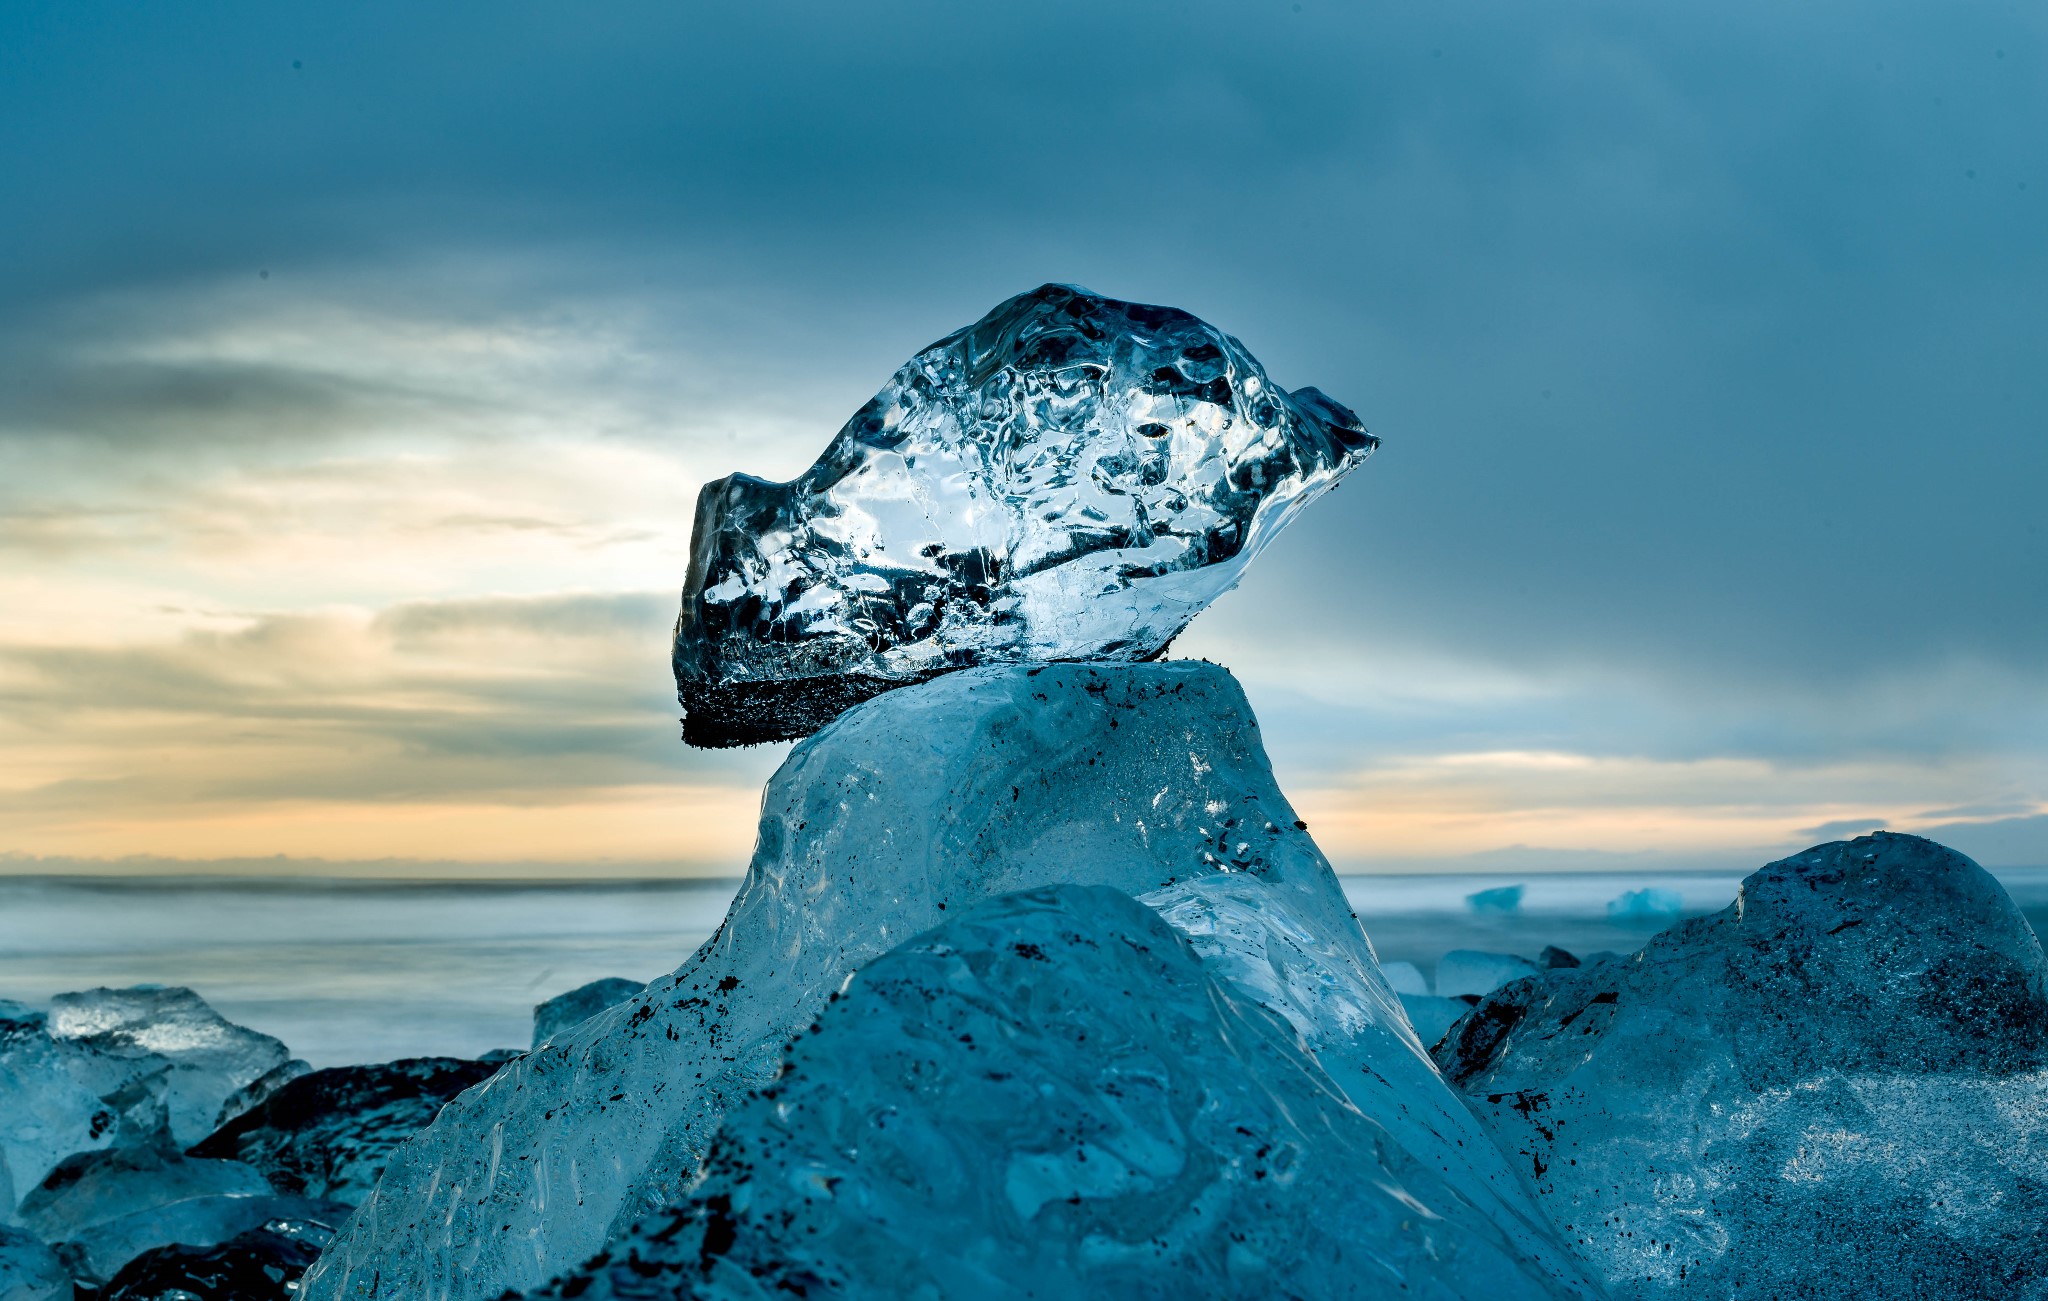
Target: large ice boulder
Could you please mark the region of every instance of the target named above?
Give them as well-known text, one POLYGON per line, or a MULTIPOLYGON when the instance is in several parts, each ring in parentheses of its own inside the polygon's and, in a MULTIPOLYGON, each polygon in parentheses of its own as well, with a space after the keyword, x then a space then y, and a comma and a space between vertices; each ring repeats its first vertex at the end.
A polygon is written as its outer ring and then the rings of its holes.
POLYGON ((1265 1008, 1147 907, 1111 888, 1067 885, 1006 896, 915 938, 862 968, 791 1050, 783 1077, 729 1115, 689 1204, 640 1227, 604 1256, 547 1289, 547 1296, 602 1301, 687 1296, 712 1301, 801 1296, 1157 1301, 1254 1296, 1486 1298, 1492 1301, 1574 1295, 1521 1253, 1496 1222, 1405 1146, 1404 1123, 1353 1107, 1286 1018, 1265 1008))
POLYGON ((534 1287, 581 1261, 645 1214, 680 1200, 727 1109, 776 1077, 784 1048, 859 965, 987 898, 1066 881, 1142 894, 1186 881, 1240 874, 1266 882, 1294 917, 1395 1008, 1333 874, 1273 782, 1254 719, 1234 679, 1211 664, 1179 662, 1138 665, 997 666, 954 673, 859 705, 793 750, 766 790, 755 857, 725 923, 687 964, 634 998, 564 1032, 450 1103, 429 1128, 397 1151, 377 1188, 304 1282, 307 1298, 465 1299, 534 1287))
POLYGON ((1352 413, 1311 388, 1290 392, 1272 383, 1238 341, 1183 311, 1111 300, 1068 286, 1048 285, 1001 304, 980 321, 920 351, 844 426, 813 467, 787 485, 736 474, 702 489, 672 657, 690 743, 717 745, 804 736, 859 700, 951 670, 996 662, 1150 659, 1241 574, 1244 566, 1299 509, 1360 462, 1377 444, 1352 413))
POLYGON ((245 1163, 262 1173, 276 1190, 354 1207, 368 1195, 396 1147, 432 1121, 447 1100, 496 1073, 497 1064, 451 1058, 419 1058, 376 1065, 329 1068, 290 1081, 192 1148, 191 1155, 245 1163))
POLYGON ((1723 913, 1677 924, 1628 958, 1604 958, 1512 983, 1481 1002, 1437 1050, 1439 1062, 1507 1152, 1532 1176, 1546 1212, 1618 1298, 2034 1298, 2048 1295, 2048 970, 2035 933, 1995 880, 1967 858, 1919 837, 1882 834, 1818 847, 1757 871, 1723 913))
POLYGON ((123 989, 98 989, 57 995, 49 1011, 48 1032, 56 1039, 76 1044, 97 1058, 112 1063, 167 1063, 165 1104, 171 1141, 181 1148, 197 1142, 215 1129, 227 1101, 292 1060, 281 1041, 226 1020, 190 989, 147 985, 123 989))

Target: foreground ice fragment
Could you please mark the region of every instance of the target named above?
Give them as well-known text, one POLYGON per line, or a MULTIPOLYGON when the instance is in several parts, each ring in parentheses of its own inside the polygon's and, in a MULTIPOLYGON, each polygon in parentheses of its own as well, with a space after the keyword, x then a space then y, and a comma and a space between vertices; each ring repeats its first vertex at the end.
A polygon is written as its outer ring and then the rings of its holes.
POLYGON ((1526 1163, 1547 1212, 1617 1298, 1859 1297, 1863 1299, 2048 1296, 2048 963, 2028 922, 1991 876, 1962 856, 1918 837, 1883 834, 1812 849, 1752 874, 1729 909, 1672 927, 1629 958, 1599 958, 1510 985, 1480 1003, 1436 1053, 1509 1156, 1526 1163))
POLYGON ((262 1173, 276 1190, 354 1207, 368 1195, 396 1147, 429 1123, 450 1098, 496 1073, 496 1064, 450 1058, 420 1058, 370 1066, 329 1068, 292 1080, 191 1149, 192 1155, 245 1163, 262 1173))
POLYGON ((267 1193, 272 1190, 260 1171, 236 1161, 189 1158, 175 1152, 145 1147, 104 1150, 72 1155, 59 1163, 40 1185, 23 1198, 19 1210, 22 1221, 47 1241, 65 1240, 94 1225, 189 1197, 267 1193))
POLYGON ((72 1301, 73 1283, 69 1273, 49 1247, 34 1235, 21 1229, 0 1225, 0 1301, 72 1301))
POLYGON ((1191 878, 1246 873, 1270 883, 1318 935, 1352 934, 1367 966, 1372 959, 1332 872, 1275 785, 1248 704, 1229 673, 1204 663, 998 666, 950 674, 863 704, 793 750, 766 789, 754 862, 722 927, 688 963, 635 997, 569 1029, 451 1102, 429 1128, 397 1151, 378 1186, 304 1282, 308 1298, 476 1299, 533 1287, 588 1258, 610 1235, 682 1196, 727 1107, 776 1076, 783 1045, 804 1028, 848 974, 869 959, 991 896, 1051 883, 1106 884, 1135 895, 1191 878))
POLYGON ((263 1193, 199 1196, 171 1202, 97 1224, 59 1245, 57 1250, 79 1280, 89 1285, 105 1283, 144 1252, 175 1245, 201 1249, 218 1245, 275 1220, 310 1221, 331 1227, 346 1218, 347 1208, 300 1197, 263 1193))
POLYGON ((1054 284, 1006 301, 983 319, 918 353, 845 426, 810 471, 784 485, 736 474, 702 489, 673 657, 688 742, 722 746, 806 735, 859 700, 957 668, 993 662, 1150 659, 1239 576, 1246 562, 1308 501, 1333 485, 1377 445, 1352 413, 1311 388, 1290 393, 1271 383, 1240 343, 1185 312, 1112 300, 1054 284))
POLYGON ((290 1061, 290 1054, 279 1040, 227 1021, 188 988, 139 986, 126 989, 99 989, 57 995, 49 1012, 49 1032, 57 1039, 75 1043, 101 1058, 113 1060, 161 1059, 169 1063, 166 1100, 171 1140, 180 1148, 198 1142, 214 1129, 228 1099, 290 1061))
POLYGON ((864 967, 793 1049, 785 1076, 729 1116, 688 1207, 654 1219, 546 1294, 599 1301, 686 1296, 712 1301, 770 1296, 1156 1299, 1295 1297, 1545 1298, 1569 1295, 1520 1254, 1497 1225, 1404 1148, 1395 1130, 1358 1110, 1306 1052, 1292 1027, 1206 963, 1153 912, 1114 889, 1067 885, 1007 896, 914 939, 864 967))
POLYGON ((534 1006, 532 1048, 538 1048, 560 1031, 575 1025, 641 992, 645 987, 644 982, 615 977, 597 979, 534 1006))

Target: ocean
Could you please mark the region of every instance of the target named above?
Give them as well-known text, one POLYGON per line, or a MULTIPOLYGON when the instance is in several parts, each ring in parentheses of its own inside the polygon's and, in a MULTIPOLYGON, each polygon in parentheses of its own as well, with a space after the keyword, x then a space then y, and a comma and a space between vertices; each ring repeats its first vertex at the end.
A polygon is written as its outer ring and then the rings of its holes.
MULTIPOLYGON (((68 990, 147 983, 190 986, 232 1020, 276 1036, 316 1067, 429 1055, 475 1056, 495 1048, 528 1047, 533 1004, 600 976, 652 979, 679 966, 714 930, 737 886, 737 880, 560 883, 332 881, 143 877, 0 877, 0 997, 35 1004, 68 990)), ((1670 916, 1609 917, 1609 904, 1630 892, 1658 890, 1686 916, 1717 910, 1733 899, 1740 875, 1587 873, 1510 876, 1348 876, 1343 885, 1383 961, 1410 960, 1429 973, 1442 953, 1458 947, 1535 955, 1547 944, 1573 951, 1631 951, 1669 922, 1670 916), (1474 907, 1472 894, 1522 887, 1514 906, 1474 907)), ((1998 873, 2039 932, 2048 921, 2048 868, 1998 873)))

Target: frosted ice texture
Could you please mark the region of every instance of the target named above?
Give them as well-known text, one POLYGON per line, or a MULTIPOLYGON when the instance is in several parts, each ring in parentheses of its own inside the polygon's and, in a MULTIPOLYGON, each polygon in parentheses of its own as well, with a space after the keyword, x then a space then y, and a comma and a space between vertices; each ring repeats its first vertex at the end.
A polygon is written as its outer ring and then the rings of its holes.
POLYGON ((1917 837, 1884 834, 1818 847, 1752 874, 1728 910, 1675 925, 1628 958, 1602 958, 1509 986, 1480 1004, 1436 1054, 1508 1154, 1533 1176, 1545 1210, 1616 1298, 2038 1298, 2048 1291, 2048 964, 2028 923, 1994 879, 1963 856, 1917 837))
POLYGON ((418 1058, 377 1065, 323 1069, 291 1081, 191 1149, 192 1155, 246 1163, 259 1171, 278 1190, 354 1207, 368 1195, 396 1147, 431 1121, 448 1099, 496 1073, 497 1065, 454 1058, 418 1058))
POLYGON ((858 700, 953 669, 992 662, 1150 659, 1238 576, 1249 559, 1307 502, 1330 487, 1377 445, 1352 413, 1311 388, 1290 393, 1271 383, 1238 341, 1180 310, 1114 301, 1069 286, 1049 285, 1012 299, 912 358, 843 428, 815 465, 787 485, 736 474, 702 489, 673 657, 688 742, 707 746, 804 736, 858 700))
POLYGON ((0 1225, 0 1301, 72 1301, 73 1287, 71 1276, 48 1246, 32 1234, 20 1229, 0 1225))
POLYGON ((99 989, 58 995, 52 1002, 48 1023, 51 1036, 76 1043, 97 1057, 114 1061, 167 1061, 166 1098, 170 1139, 180 1148, 199 1142, 216 1127, 227 1099, 291 1060, 282 1041, 227 1021, 189 989, 139 985, 128 989, 99 989))
POLYGON ((307 1298, 472 1299, 533 1287, 587 1258, 614 1232, 681 1196, 728 1106, 775 1077, 783 1047, 857 966, 987 897, 1067 880, 1145 893, 1184 878, 1243 872, 1269 882, 1319 935, 1357 933, 1336 879, 1275 785, 1250 710, 1232 677, 1214 665, 1178 662, 1137 665, 992 666, 948 675, 857 707, 793 750, 766 789, 755 858, 724 925, 687 964, 634 998, 566 1031, 447 1105, 433 1125, 398 1150, 378 1187, 303 1283, 307 1298))
POLYGON ((641 992, 645 987, 644 983, 623 978, 611 977, 596 980, 535 1005, 532 1047, 538 1048, 557 1033, 641 992))
MULTIPOLYGON (((654 1219, 546 1294, 606 1301, 683 1295, 714 1301, 803 1296, 1151 1301, 1258 1296, 1512 1300, 1571 1295, 1533 1267, 1493 1220, 1403 1146, 1399 1128, 1354 1107, 1304 1047, 1290 1019, 1267 1010, 1218 969, 1251 961, 1247 949, 1207 963, 1151 910, 1109 887, 1064 885, 1007 896, 912 940, 863 967, 790 1051, 787 1074, 729 1115, 690 1205, 654 1219)), ((1297 1012, 1327 1001, 1334 991, 1315 970, 1287 960, 1268 966, 1267 990, 1297 1012)), ((1397 1016, 1363 980, 1342 991, 1362 1017, 1397 1016)), ((1258 908, 1264 885, 1225 893, 1209 917, 1258 908)), ((1219 922, 1265 930, 1256 916, 1219 922)))

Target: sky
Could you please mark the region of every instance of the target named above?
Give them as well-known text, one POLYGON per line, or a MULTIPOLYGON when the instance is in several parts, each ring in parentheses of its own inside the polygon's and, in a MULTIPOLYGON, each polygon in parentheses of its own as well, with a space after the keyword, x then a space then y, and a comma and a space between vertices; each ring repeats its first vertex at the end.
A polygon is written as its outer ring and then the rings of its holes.
POLYGON ((1289 529, 1174 647, 1230 666, 1256 706, 1282 786, 1342 870, 1741 869, 1873 826, 1929 832, 1995 867, 2048 863, 2048 12, 2020 3, 1504 0, 952 3, 182 3, 15 2, 0 12, 0 871, 201 871, 489 875, 736 874, 746 861, 761 785, 787 747, 699 753, 680 745, 667 654, 697 486, 733 470, 790 478, 912 352, 1042 281, 1186 308, 1239 337, 1286 387, 1314 384, 1359 411, 1383 449, 1289 529))

